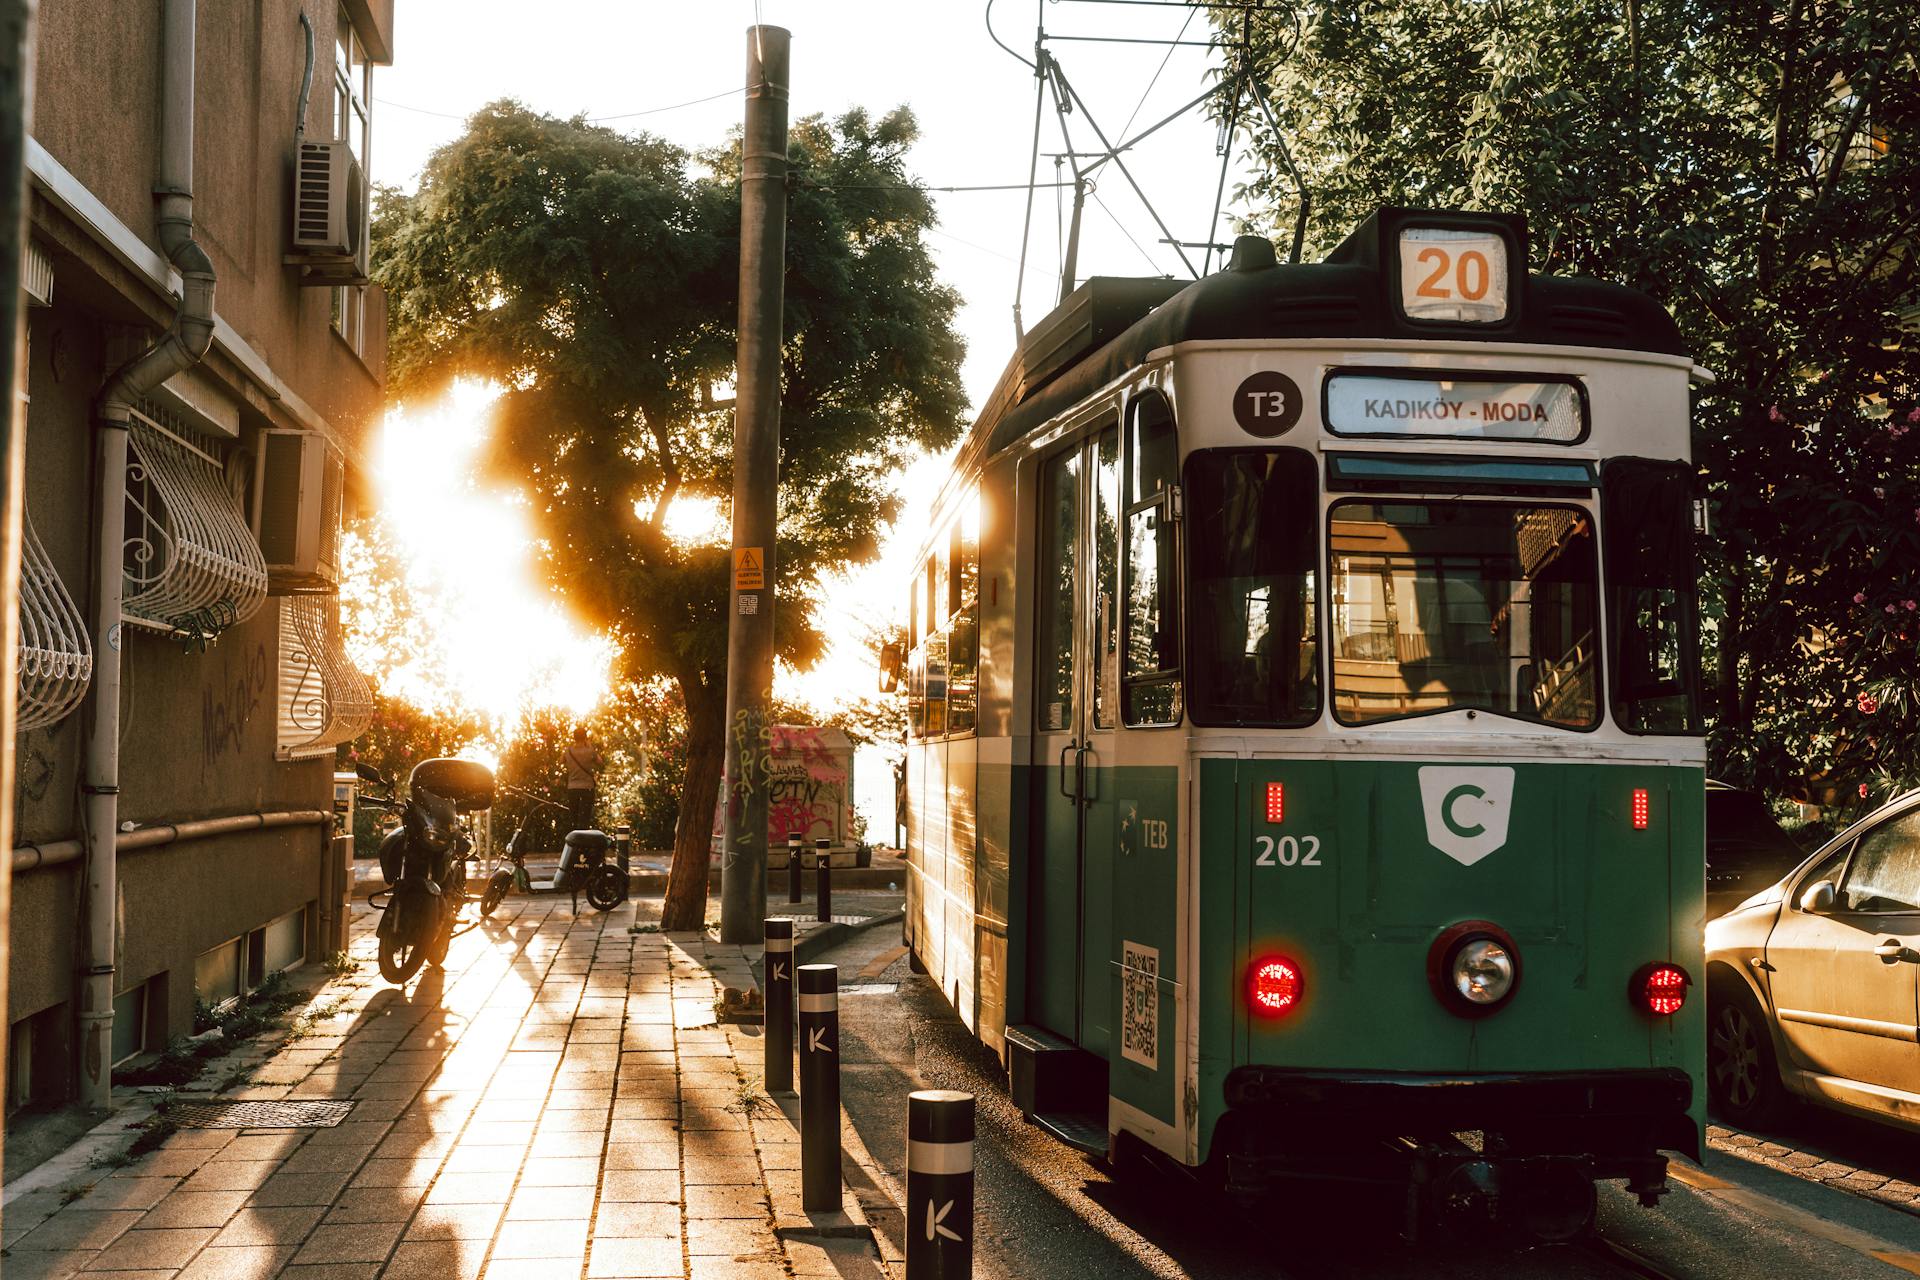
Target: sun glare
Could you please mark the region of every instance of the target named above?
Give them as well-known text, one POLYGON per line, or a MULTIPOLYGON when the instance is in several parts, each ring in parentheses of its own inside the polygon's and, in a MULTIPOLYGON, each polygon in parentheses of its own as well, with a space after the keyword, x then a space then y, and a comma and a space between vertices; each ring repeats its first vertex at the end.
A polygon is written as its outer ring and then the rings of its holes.
POLYGON ((514 493, 477 488, 472 473, 476 454, 487 438, 497 387, 463 380, 437 405, 422 411, 391 413, 382 428, 377 465, 381 521, 402 564, 404 595, 420 605, 404 651, 371 655, 382 689, 430 711, 459 709, 475 712, 498 725, 534 708, 557 707, 579 716, 593 710, 607 690, 614 646, 575 621, 538 579, 532 531, 514 493))

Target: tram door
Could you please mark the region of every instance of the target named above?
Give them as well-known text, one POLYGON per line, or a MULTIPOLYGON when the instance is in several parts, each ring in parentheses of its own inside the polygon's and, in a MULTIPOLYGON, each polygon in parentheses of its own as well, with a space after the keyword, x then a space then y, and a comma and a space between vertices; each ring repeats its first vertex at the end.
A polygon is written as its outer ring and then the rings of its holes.
POLYGON ((1037 574, 1036 689, 1033 766, 1039 779, 1029 922, 1028 1008, 1033 1021, 1095 1053, 1106 1053, 1111 1022, 1112 880, 1115 823, 1113 727, 1117 718, 1119 431, 1116 423, 1042 463, 1037 574))

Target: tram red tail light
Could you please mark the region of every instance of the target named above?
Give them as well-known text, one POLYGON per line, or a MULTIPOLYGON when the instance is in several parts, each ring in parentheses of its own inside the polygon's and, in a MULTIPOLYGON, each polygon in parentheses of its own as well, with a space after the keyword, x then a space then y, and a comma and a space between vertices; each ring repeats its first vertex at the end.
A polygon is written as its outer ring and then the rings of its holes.
POLYGON ((1291 958, 1283 956, 1266 956, 1254 962, 1249 973, 1248 999, 1251 1010, 1257 1015, 1273 1018, 1284 1016, 1297 1008, 1304 994, 1304 977, 1300 965, 1291 958))
POLYGON ((1270 782, 1266 785, 1265 800, 1265 820, 1270 824, 1282 824, 1284 815, 1284 784, 1280 782, 1270 782))
POLYGON ((1634 788, 1631 795, 1631 827, 1636 830, 1648 829, 1650 817, 1650 800, 1649 791, 1644 788, 1634 788))
POLYGON ((1691 977, 1682 967, 1666 962, 1650 962, 1636 971, 1629 985, 1629 1000, 1655 1016, 1672 1016, 1684 1006, 1687 990, 1691 984, 1691 977))

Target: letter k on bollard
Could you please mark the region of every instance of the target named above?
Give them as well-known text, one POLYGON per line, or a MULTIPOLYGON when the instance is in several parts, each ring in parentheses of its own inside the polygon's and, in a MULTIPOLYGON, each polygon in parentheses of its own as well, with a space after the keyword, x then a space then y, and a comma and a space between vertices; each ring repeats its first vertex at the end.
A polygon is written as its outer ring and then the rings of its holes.
POLYGON ((975 1135, 974 1096, 954 1090, 925 1090, 909 1094, 906 1206, 906 1280, 960 1280, 971 1275, 974 1193, 973 1143, 975 1135))
POLYGON ((764 925, 765 1010, 764 1035, 764 1082, 769 1095, 789 1093, 793 1090, 794 1022, 793 922, 789 919, 766 919, 764 925))
POLYGON ((801 965, 797 971, 800 1050, 802 1201, 805 1212, 839 1212, 842 1206, 842 1179, 840 1133, 840 1091, 838 1051, 837 966, 824 964, 801 965))

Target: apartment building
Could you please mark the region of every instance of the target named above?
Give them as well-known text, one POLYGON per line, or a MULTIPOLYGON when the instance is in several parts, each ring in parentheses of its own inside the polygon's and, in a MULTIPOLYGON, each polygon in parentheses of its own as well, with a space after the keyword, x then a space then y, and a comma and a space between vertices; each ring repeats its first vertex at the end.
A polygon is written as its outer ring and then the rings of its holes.
POLYGON ((386 330, 383 294, 366 280, 367 158, 374 143, 372 76, 392 58, 393 0, 65 0, 40 5, 29 172, 27 534, 23 564, 7 1108, 108 1104, 111 1069, 193 1030, 196 1004, 215 1005, 340 944, 347 873, 333 831, 333 748, 365 728, 370 692, 342 655, 335 588, 341 514, 362 500, 364 451, 382 403, 386 330))

